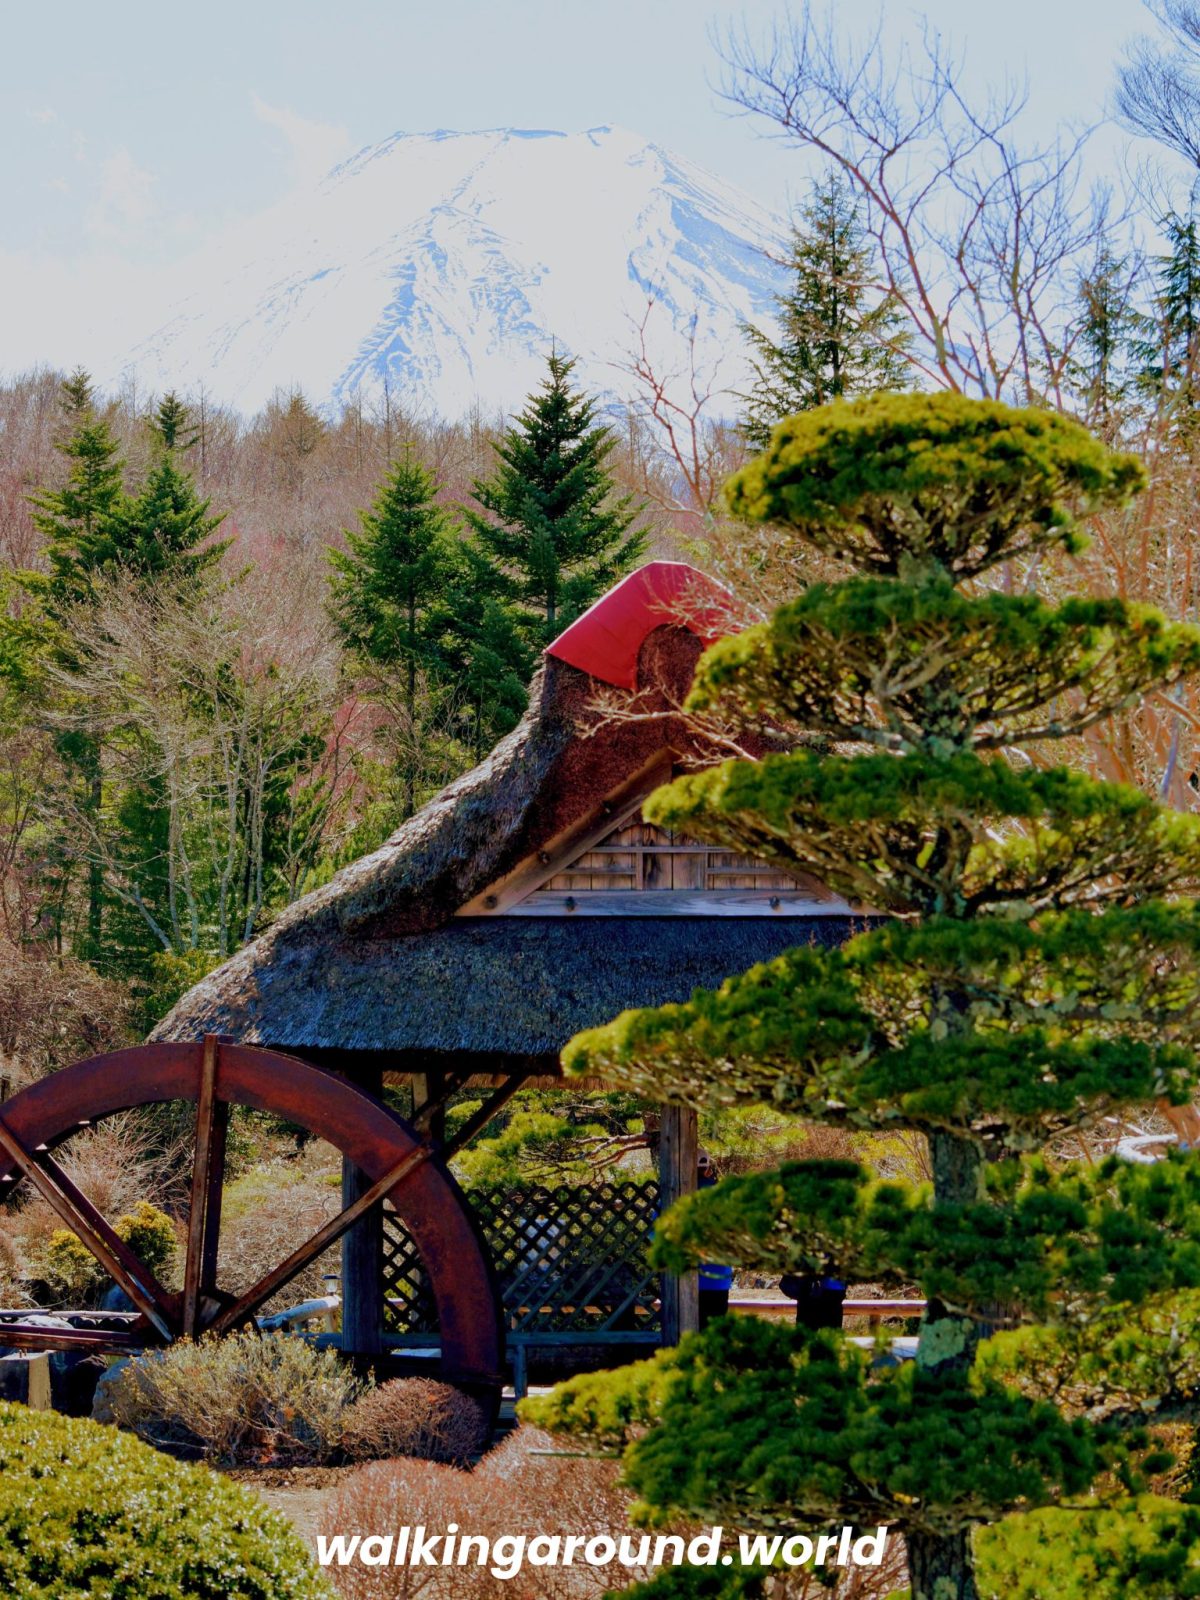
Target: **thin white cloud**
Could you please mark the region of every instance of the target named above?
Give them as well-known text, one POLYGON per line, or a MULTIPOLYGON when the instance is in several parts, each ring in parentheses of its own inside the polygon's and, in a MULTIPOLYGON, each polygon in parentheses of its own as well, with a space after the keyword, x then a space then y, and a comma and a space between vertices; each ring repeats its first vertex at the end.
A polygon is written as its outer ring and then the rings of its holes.
POLYGON ((308 119, 285 107, 271 106, 256 94, 252 96, 253 111, 258 120, 281 135, 286 144, 293 176, 297 183, 309 183, 319 178, 351 152, 352 142, 346 127, 308 119))
POLYGON ((103 236, 122 235, 147 223, 156 211, 153 195, 154 174, 139 165, 125 147, 119 147, 100 164, 98 188, 88 214, 88 227, 95 233, 103 236))

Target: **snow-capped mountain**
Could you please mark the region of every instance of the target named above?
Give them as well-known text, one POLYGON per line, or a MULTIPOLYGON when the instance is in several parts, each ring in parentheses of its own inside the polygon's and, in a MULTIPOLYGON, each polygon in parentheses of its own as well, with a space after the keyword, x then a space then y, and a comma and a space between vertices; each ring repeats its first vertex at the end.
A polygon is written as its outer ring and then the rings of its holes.
POLYGON ((512 411, 542 375, 551 340, 580 359, 579 376, 595 389, 620 398, 632 389, 622 371, 642 324, 657 368, 685 366, 693 324, 696 360, 708 377, 719 362, 718 387, 737 387, 745 374, 740 322, 769 318, 782 276, 765 251, 777 252, 785 230, 781 220, 699 167, 621 129, 603 127, 576 134, 510 130, 396 135, 338 165, 317 185, 254 219, 182 273, 185 291, 173 315, 133 352, 133 368, 155 387, 205 388, 214 398, 252 411, 279 389, 300 385, 312 400, 338 407, 357 391, 377 395, 386 381, 396 402, 417 411, 458 417, 475 404, 512 411))

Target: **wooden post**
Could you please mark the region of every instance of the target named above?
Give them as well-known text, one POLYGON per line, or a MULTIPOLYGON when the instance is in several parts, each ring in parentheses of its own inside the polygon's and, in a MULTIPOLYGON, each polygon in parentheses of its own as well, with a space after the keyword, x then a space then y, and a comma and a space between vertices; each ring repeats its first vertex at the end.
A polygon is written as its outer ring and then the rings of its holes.
MULTIPOLYGON (((342 1351, 370 1355, 380 1354, 383 1349, 383 1235, 382 1206, 376 1206, 344 1234, 342 1245, 342 1351)), ((371 1180, 344 1157, 342 1176, 342 1208, 353 1203, 371 1187, 371 1180)), ((382 1094, 383 1076, 381 1069, 355 1074, 359 1085, 377 1097, 382 1094)))
MULTIPOLYGON (((445 1078, 440 1071, 428 1071, 424 1073, 413 1073, 411 1077, 414 1120, 419 1116, 423 1108, 436 1099, 442 1092, 445 1078)), ((444 1144, 446 1121, 444 1108, 433 1113, 428 1131, 438 1146, 444 1144)))
MULTIPOLYGON (((660 1205, 662 1213, 677 1199, 697 1189, 698 1150, 697 1114, 693 1109, 668 1105, 662 1111, 659 1155, 660 1205)), ((680 1276, 664 1272, 660 1290, 663 1345, 675 1346, 683 1334, 699 1328, 698 1273, 694 1269, 680 1276)))

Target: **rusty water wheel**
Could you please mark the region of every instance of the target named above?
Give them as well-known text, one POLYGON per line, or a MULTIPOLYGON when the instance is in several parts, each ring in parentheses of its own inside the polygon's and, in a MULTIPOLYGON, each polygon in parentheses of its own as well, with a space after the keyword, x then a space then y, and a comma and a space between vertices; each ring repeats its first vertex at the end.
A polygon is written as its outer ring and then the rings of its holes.
MULTIPOLYGON (((81 1349, 103 1354, 160 1347, 184 1337, 225 1334, 253 1324, 256 1312, 372 1207, 390 1200, 417 1246, 431 1286, 440 1325, 442 1375, 455 1381, 495 1386, 502 1368, 503 1338, 499 1303, 487 1254, 457 1185, 429 1141, 382 1103, 337 1074, 274 1051, 225 1043, 211 1037, 200 1043, 155 1043, 85 1060, 37 1082, 0 1106, 0 1200, 8 1197, 22 1180, 34 1186, 137 1308, 127 1315, 87 1312, 65 1313, 65 1325, 47 1327, 42 1319, 16 1312, 0 1316, 0 1346, 22 1349, 81 1349), (235 1104, 273 1113, 333 1145, 372 1181, 368 1189, 244 1292, 230 1292, 216 1280, 229 1108, 235 1104), (54 1159, 53 1151, 82 1128, 115 1113, 172 1101, 191 1101, 196 1107, 191 1194, 182 1289, 169 1291, 136 1255, 54 1159)), ((458 1147, 472 1133, 477 1116, 455 1141, 458 1147)))

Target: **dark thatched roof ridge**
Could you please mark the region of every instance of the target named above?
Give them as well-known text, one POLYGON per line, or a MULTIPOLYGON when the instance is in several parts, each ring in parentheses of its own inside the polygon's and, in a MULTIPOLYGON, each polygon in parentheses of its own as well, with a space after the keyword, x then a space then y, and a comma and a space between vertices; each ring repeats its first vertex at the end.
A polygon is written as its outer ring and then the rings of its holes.
MULTIPOLYGON (((556 1051, 575 1029, 568 1018, 609 1015, 618 990, 615 974, 593 971, 590 1000, 558 1005, 546 988, 557 971, 565 991, 573 980, 572 950, 594 969, 620 961, 619 943, 637 966, 637 949, 658 950, 660 990, 643 998, 644 983, 627 1005, 669 998, 671 951, 691 973, 699 960, 711 982, 742 965, 729 951, 721 971, 697 954, 699 934, 668 933, 658 918, 637 933, 604 919, 608 933, 585 933, 576 941, 533 918, 526 933, 480 930, 474 919, 453 920, 455 911, 561 832, 584 819, 666 749, 683 758, 695 754, 691 736, 670 708, 690 681, 702 645, 685 630, 664 624, 648 635, 641 652, 638 707, 650 720, 597 720, 595 679, 549 656, 535 678, 525 718, 480 765, 447 787, 379 848, 291 906, 270 929, 190 990, 151 1035, 158 1040, 192 1040, 209 1031, 277 1047, 394 1050, 423 1047, 509 1051, 518 1037, 531 1052, 556 1051), (538 1023, 517 989, 527 978, 546 995, 547 1016, 538 1023), (546 957, 534 977, 537 929, 543 929, 546 957), (509 958, 519 950, 529 967, 526 973, 509 958), (491 1012, 475 1003, 489 995, 491 1012)), ((783 947, 781 930, 766 940, 717 930, 703 918, 712 952, 739 938, 770 954, 783 947)))

